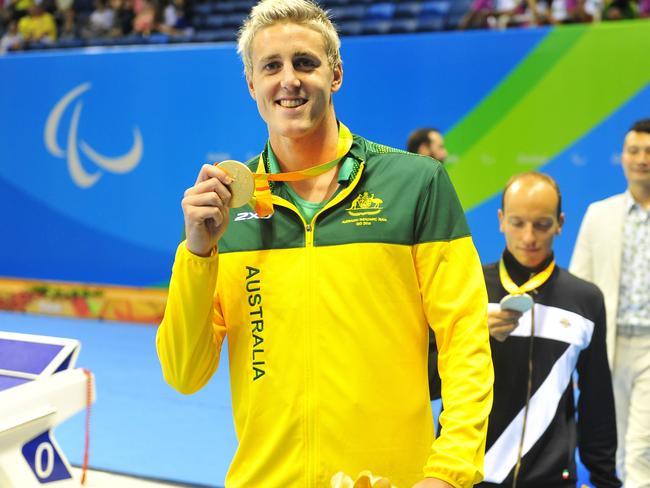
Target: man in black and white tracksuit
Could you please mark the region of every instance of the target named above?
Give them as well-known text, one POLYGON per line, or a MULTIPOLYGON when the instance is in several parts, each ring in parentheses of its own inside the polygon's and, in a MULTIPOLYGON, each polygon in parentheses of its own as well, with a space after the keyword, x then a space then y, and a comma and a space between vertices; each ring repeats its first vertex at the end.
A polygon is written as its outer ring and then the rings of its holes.
POLYGON ((606 326, 603 296, 597 287, 555 266, 552 245, 553 239, 560 231, 564 220, 559 189, 553 179, 541 173, 529 172, 513 177, 506 186, 499 215, 500 227, 506 238, 506 249, 500 261, 484 267, 489 303, 489 325, 495 375, 494 402, 489 421, 485 461, 485 480, 479 487, 554 488, 575 488, 577 482, 575 451, 577 445, 582 461, 590 473, 590 481, 595 488, 613 488, 622 486, 615 472, 616 434, 615 414, 611 380, 605 344, 606 326), (578 400, 576 404, 573 379, 577 371, 578 400))

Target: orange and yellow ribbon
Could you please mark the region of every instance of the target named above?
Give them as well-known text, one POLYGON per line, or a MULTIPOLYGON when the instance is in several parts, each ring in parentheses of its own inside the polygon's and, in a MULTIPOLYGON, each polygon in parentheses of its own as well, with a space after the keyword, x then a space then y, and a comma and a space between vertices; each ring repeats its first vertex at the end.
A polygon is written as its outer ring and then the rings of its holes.
POLYGON ((318 176, 325 173, 336 166, 352 147, 353 137, 350 131, 344 124, 339 122, 339 131, 337 145, 336 157, 331 161, 302 170, 272 174, 266 173, 264 161, 264 154, 260 154, 257 170, 253 175, 255 182, 255 191, 250 203, 259 217, 266 217, 273 213, 272 195, 270 190, 269 181, 298 181, 318 176))

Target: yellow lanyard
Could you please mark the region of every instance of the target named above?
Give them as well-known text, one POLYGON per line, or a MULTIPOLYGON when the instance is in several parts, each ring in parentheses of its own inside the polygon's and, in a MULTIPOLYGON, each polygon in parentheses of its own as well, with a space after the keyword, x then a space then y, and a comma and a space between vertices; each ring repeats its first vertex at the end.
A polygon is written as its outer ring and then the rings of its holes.
POLYGON ((529 279, 529 280, 520 286, 516 285, 509 275, 504 262, 502 257, 499 264, 499 276, 502 284, 509 294, 522 294, 537 288, 546 282, 549 278, 554 270, 555 264, 554 260, 543 270, 529 279))
POLYGON ((266 217, 273 213, 272 195, 268 181, 298 181, 321 175, 325 173, 337 165, 341 160, 349 151, 353 142, 353 137, 350 131, 343 123, 339 123, 339 132, 338 136, 336 156, 334 160, 302 170, 272 174, 266 173, 264 161, 264 153, 260 155, 257 170, 253 175, 255 182, 255 191, 250 203, 259 217, 266 217))

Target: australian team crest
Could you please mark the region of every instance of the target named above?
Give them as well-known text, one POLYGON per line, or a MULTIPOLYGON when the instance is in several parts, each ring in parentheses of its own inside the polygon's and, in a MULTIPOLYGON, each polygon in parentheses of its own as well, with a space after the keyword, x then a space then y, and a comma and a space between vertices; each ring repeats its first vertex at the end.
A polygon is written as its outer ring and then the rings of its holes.
POLYGON ((356 199, 353 200, 349 208, 346 209, 350 215, 354 216, 375 215, 381 212, 383 208, 382 205, 384 203, 382 199, 376 196, 375 193, 370 193, 366 191, 358 195, 356 199))

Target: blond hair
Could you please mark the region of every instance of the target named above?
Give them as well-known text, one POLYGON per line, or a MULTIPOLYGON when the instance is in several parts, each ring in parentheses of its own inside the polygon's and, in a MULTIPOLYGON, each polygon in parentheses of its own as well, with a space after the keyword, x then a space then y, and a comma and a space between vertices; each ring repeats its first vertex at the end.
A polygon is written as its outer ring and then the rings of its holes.
POLYGON ((252 9, 239 31, 237 51, 242 59, 246 73, 250 75, 253 69, 251 54, 252 44, 255 35, 262 29, 281 22, 292 22, 312 29, 320 34, 323 39, 325 51, 331 68, 334 69, 342 63, 340 55, 340 40, 337 32, 327 12, 315 3, 309 0, 260 0, 252 9))

